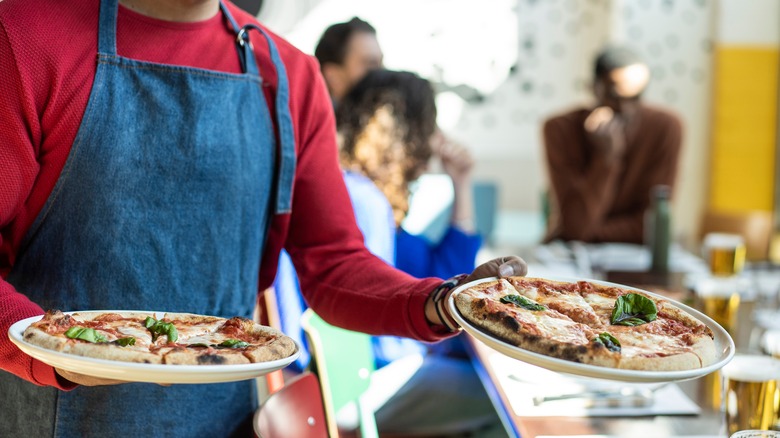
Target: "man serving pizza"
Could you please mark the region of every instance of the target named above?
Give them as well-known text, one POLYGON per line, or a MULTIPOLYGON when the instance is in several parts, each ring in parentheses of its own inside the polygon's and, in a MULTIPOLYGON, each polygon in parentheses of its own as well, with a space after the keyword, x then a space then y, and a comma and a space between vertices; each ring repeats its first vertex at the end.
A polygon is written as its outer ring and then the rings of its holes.
MULTIPOLYGON (((450 336, 455 328, 443 303, 453 283, 434 278, 418 280, 390 268, 364 248, 338 166, 332 107, 315 62, 263 27, 232 4, 213 0, 91 0, 70 2, 7 0, 0 2, 0 113, 0 170, 0 330, 7 331, 11 323, 52 310, 135 310, 249 318, 259 292, 272 283, 280 249, 285 247, 295 263, 308 304, 332 324, 369 333, 405 336, 432 342, 450 336)), ((25 355, 4 336, 0 341, 0 410, 0 436, 157 436, 174 431, 177 436, 248 436, 254 406, 253 381, 206 385, 123 384, 58 370, 25 355)), ((68 338, 123 343, 177 342, 175 319, 137 320, 137 337, 104 330, 111 320, 74 320, 52 317, 69 327, 60 333, 68 338)), ((526 266, 518 257, 495 260, 476 269, 469 277, 524 275, 526 266)), ((234 346, 253 339, 230 338, 188 343, 184 348, 218 349, 224 341, 234 346)))

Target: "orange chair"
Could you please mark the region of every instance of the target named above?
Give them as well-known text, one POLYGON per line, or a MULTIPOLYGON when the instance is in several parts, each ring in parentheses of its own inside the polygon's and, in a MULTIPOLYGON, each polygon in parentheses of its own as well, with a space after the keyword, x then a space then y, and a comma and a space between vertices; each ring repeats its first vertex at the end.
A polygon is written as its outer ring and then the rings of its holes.
MULTIPOLYGON (((281 331, 280 314, 275 292, 271 287, 263 291, 256 305, 254 320, 264 325, 266 325, 281 331)), ((265 391, 258 391, 262 401, 264 397, 277 391, 284 386, 284 378, 282 370, 278 370, 265 375, 265 391)))
POLYGON ((771 212, 767 211, 731 212, 707 211, 703 218, 700 233, 700 239, 710 232, 721 232, 741 235, 745 241, 747 261, 762 261, 768 259, 773 229, 773 216, 771 212))
POLYGON ((318 379, 314 374, 307 372, 292 379, 276 392, 270 395, 266 401, 255 414, 253 423, 255 434, 261 438, 328 438, 328 429, 326 423, 322 396, 318 379))

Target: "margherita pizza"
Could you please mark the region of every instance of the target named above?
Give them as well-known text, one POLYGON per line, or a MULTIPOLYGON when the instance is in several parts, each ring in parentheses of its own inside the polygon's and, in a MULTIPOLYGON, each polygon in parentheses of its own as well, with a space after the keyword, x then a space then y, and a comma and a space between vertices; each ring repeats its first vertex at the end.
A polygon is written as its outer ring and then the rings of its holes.
POLYGON ((288 357, 296 351, 295 343, 291 339, 275 329, 258 324, 246 318, 236 317, 228 319, 217 317, 178 313, 167 313, 158 321, 153 313, 125 312, 87 312, 66 314, 58 310, 50 310, 38 321, 30 325, 23 333, 24 341, 55 351, 94 358, 142 363, 182 365, 202 365, 245 364, 271 361, 288 357))
POLYGON ((716 354, 712 331, 704 324, 686 312, 666 301, 633 289, 601 285, 585 281, 570 283, 534 278, 510 277, 482 283, 460 291, 454 297, 456 306, 466 320, 501 340, 529 351, 575 362, 622 369, 657 371, 676 371, 700 368, 715 362, 716 354))

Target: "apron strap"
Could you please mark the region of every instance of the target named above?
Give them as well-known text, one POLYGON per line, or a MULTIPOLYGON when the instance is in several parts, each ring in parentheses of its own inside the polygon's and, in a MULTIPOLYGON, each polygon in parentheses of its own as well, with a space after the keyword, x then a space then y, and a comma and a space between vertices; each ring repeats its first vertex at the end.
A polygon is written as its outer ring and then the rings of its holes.
POLYGON ((279 157, 277 185, 274 198, 274 214, 281 214, 289 213, 291 209, 292 188, 296 165, 295 143, 292 119, 289 108, 289 84, 285 66, 279 54, 275 44, 268 33, 258 26, 253 24, 246 24, 238 31, 237 40, 243 51, 239 50, 244 71, 251 74, 253 70, 257 71, 256 63, 247 32, 253 29, 259 31, 265 38, 268 44, 270 56, 277 74, 278 81, 275 100, 276 120, 281 144, 279 157))
POLYGON ((98 53, 115 56, 117 54, 116 43, 116 25, 118 6, 118 0, 101 0, 99 11, 98 48, 98 53))
MULTIPOLYGON (((271 58, 277 73, 278 80, 275 104, 277 124, 281 146, 279 156, 278 175, 274 197, 274 214, 288 214, 291 210, 292 187, 296 165, 295 144, 292 120, 289 108, 289 85, 285 67, 282 61, 275 44, 267 33, 257 25, 250 24, 240 27, 224 3, 220 0, 220 9, 237 34, 238 53, 244 73, 260 76, 255 57, 249 42, 248 33, 251 29, 257 30, 266 38, 271 58)), ((101 0, 99 15, 98 44, 98 53, 115 56, 117 52, 116 45, 116 26, 118 6, 118 0, 101 0)))

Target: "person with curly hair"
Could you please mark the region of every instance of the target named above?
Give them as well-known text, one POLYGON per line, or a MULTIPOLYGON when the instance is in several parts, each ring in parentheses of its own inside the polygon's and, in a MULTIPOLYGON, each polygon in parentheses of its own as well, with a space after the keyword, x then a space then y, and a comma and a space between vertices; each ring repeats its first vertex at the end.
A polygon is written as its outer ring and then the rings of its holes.
POLYGON ((473 268, 477 252, 481 245, 481 238, 474 230, 471 173, 474 164, 468 150, 446 137, 437 127, 434 94, 429 82, 412 73, 383 70, 377 70, 368 73, 343 100, 336 113, 341 163, 347 174, 363 175, 372 181, 381 191, 390 203, 398 232, 396 238, 396 267, 416 277, 439 276, 449 277, 473 268), (433 157, 438 157, 445 173, 451 178, 454 190, 454 203, 449 227, 440 242, 431 242, 422 237, 408 233, 401 225, 409 210, 410 185, 424 173, 433 157))

